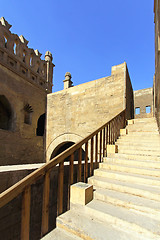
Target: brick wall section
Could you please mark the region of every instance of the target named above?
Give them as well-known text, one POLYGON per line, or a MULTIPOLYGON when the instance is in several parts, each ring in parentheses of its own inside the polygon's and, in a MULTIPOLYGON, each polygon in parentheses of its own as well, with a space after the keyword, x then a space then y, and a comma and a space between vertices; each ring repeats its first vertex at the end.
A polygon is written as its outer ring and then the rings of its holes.
POLYGON ((47 160, 49 160, 53 150, 60 144, 63 142, 68 141, 76 142, 87 136, 89 134, 108 121, 120 112, 124 110, 126 106, 126 94, 128 99, 129 94, 132 98, 131 88, 126 89, 126 83, 129 77, 126 77, 126 63, 125 63, 112 67, 112 73, 110 77, 106 77, 73 87, 54 93, 47 95, 47 135, 46 140, 47 156, 47 160))
POLYGON ((153 89, 151 88, 146 88, 148 89, 143 89, 135 91, 134 92, 134 103, 135 109, 138 108, 140 108, 140 114, 135 114, 135 118, 145 118, 152 117, 153 115, 153 89), (146 113, 146 107, 149 106, 151 107, 151 109, 150 113, 146 113))

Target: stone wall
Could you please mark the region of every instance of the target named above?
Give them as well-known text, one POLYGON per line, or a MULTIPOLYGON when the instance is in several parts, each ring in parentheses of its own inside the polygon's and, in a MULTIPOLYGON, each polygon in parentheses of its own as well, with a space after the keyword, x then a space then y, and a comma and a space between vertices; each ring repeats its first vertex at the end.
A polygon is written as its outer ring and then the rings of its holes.
MULTIPOLYGON (((126 63, 125 63, 112 67, 112 72, 111 76, 102 78, 73 87, 68 88, 58 92, 47 95, 47 127, 46 146, 46 150, 47 160, 49 160, 53 151, 58 146, 63 143, 70 142, 76 142, 82 139, 115 116, 126 108, 126 98, 128 101, 128 96, 132 97, 132 88, 126 88, 126 81, 129 81, 129 75, 126 77, 127 69, 126 63)), ((128 107, 128 116, 130 119, 130 111, 128 107)))
POLYGON ((144 118, 153 117, 153 89, 151 88, 146 88, 148 89, 143 89, 135 91, 134 92, 134 98, 135 114, 135 118, 144 118))
POLYGON ((160 0, 154 0, 154 10, 155 16, 154 14, 155 30, 155 71, 154 88, 153 86, 154 92, 153 91, 154 99, 154 113, 156 117, 159 128, 159 132, 160 130, 160 53, 159 55, 160 49, 160 13, 159 15, 160 7, 160 0))
POLYGON ((45 60, 41 60, 41 55, 38 50, 29 49, 27 45, 28 41, 23 36, 19 36, 10 32, 11 25, 2 17, 0 20, 0 165, 30 163, 36 163, 45 161, 44 156, 44 145, 43 141, 45 117, 46 105, 46 97, 48 92, 51 92, 52 88, 53 67, 52 60, 52 56, 50 52, 46 52, 45 60))

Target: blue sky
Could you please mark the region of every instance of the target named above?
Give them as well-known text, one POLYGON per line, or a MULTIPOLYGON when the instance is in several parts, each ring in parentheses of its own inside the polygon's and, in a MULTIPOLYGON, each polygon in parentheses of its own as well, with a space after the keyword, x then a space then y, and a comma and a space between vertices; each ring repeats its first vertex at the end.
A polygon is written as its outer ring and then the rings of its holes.
POLYGON ((128 66, 133 88, 134 90, 151 87, 153 83, 154 67, 154 27, 153 0, 116 0, 112 1, 108 0, 48 0, 44 1, 40 0, 25 1, 21 0, 6 0, 1 2, 0 12, 0 16, 4 16, 8 22, 12 25, 11 31, 19 35, 23 35, 29 42, 28 46, 32 48, 37 49, 43 54, 42 59, 47 50, 51 51, 53 55, 53 63, 56 65, 54 71, 54 83, 53 92, 58 91, 63 89, 63 83, 65 72, 71 72, 74 85, 76 85, 110 75, 112 66, 126 61, 128 66))

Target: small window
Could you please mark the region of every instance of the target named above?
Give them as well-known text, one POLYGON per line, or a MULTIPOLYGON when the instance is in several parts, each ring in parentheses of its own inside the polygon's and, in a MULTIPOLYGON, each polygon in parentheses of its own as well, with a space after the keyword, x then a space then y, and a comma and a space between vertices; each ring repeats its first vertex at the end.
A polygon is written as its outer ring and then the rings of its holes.
POLYGON ((15 55, 17 55, 17 43, 15 41, 14 44, 13 50, 15 55))
POLYGON ((29 112, 25 112, 24 115, 24 123, 30 125, 31 125, 32 121, 32 114, 29 112))
POLYGON ((23 53, 23 62, 25 62, 26 54, 24 50, 23 53))
POLYGON ((146 106, 146 113, 151 113, 151 106, 146 106))
POLYGON ((32 121, 32 115, 33 111, 32 107, 28 104, 27 103, 24 107, 24 123, 30 125, 31 125, 32 121))
POLYGON ((140 107, 136 107, 138 108, 135 108, 135 114, 137 114, 135 115, 140 114, 140 107))
POLYGON ((7 41, 8 41, 6 37, 4 35, 5 44, 5 48, 7 48, 7 41))
POLYGON ((33 66, 33 57, 31 55, 30 60, 30 66, 33 66))

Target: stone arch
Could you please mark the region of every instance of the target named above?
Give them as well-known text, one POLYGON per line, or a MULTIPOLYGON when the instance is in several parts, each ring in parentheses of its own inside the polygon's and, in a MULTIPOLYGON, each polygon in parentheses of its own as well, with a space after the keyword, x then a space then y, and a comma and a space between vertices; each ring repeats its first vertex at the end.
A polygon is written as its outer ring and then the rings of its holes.
POLYGON ((63 134, 55 138, 49 145, 47 149, 46 156, 46 160, 49 161, 54 150, 63 143, 70 142, 76 143, 80 141, 81 139, 82 141, 82 137, 76 134, 70 133, 67 133, 63 134))
POLYGON ((8 100, 4 95, 0 95, 0 129, 8 130, 12 130, 12 121, 13 115, 11 106, 8 100))
POLYGON ((37 124, 36 135, 39 136, 43 136, 44 135, 45 127, 45 119, 46 115, 44 112, 38 119, 37 124))

